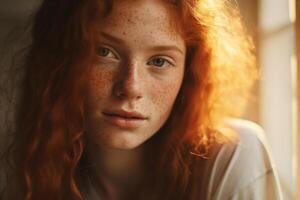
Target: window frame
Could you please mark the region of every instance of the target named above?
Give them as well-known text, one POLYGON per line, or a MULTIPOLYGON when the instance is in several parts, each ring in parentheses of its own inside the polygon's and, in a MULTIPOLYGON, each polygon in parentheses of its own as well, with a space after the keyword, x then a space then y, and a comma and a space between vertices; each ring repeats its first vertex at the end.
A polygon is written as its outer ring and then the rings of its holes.
POLYGON ((297 94, 297 107, 296 112, 297 112, 296 116, 297 122, 296 126, 297 128, 297 135, 296 139, 297 151, 296 160, 297 158, 296 165, 297 169, 296 178, 296 190, 295 199, 300 199, 300 152, 300 105, 300 58, 300 1, 298 0, 296 0, 296 7, 295 5, 296 13, 295 29, 296 33, 296 48, 297 68, 297 94))

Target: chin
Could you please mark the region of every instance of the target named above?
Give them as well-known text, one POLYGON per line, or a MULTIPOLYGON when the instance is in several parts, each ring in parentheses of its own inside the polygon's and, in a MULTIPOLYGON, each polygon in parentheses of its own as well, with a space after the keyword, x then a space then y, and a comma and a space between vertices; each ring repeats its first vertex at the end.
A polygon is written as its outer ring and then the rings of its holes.
POLYGON ((121 150, 132 150, 137 148, 141 146, 146 141, 144 140, 138 140, 134 138, 118 138, 108 141, 103 141, 104 143, 103 145, 108 148, 112 149, 121 150))
POLYGON ((101 146, 108 149, 123 150, 132 150, 142 146, 147 141, 153 136, 152 131, 144 130, 146 129, 132 131, 108 128, 110 129, 106 128, 99 131, 97 131, 91 132, 90 138, 91 142, 97 143, 101 146))

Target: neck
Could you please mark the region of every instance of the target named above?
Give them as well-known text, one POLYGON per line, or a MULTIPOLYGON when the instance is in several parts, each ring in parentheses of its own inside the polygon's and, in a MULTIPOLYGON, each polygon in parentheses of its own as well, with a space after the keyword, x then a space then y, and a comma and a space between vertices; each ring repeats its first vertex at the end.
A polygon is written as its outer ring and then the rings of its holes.
POLYGON ((92 167, 90 171, 92 183, 99 194, 112 197, 117 198, 116 196, 126 196, 125 192, 128 193, 134 191, 141 182, 144 172, 146 168, 144 160, 144 148, 142 147, 130 150, 122 150, 116 149, 102 148, 98 145, 94 144, 89 144, 87 149, 88 157, 88 161, 92 167))

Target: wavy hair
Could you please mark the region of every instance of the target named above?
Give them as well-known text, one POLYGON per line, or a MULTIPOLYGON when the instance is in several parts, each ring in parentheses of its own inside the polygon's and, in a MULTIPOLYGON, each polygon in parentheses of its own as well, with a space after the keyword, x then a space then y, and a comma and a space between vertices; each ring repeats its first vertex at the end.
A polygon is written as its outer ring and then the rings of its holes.
MULTIPOLYGON (((16 122, 15 139, 10 150, 14 165, 14 184, 19 188, 18 197, 12 190, 9 195, 10 199, 40 200, 67 199, 78 200, 83 200, 82 192, 79 186, 85 177, 80 176, 81 170, 84 165, 85 148, 84 95, 89 67, 93 61, 95 54, 95 45, 97 21, 100 17, 106 16, 113 7, 113 1, 105 0, 44 0, 35 15, 32 27, 32 42, 23 67, 25 74, 22 82, 20 98, 16 111, 16 122)), ((148 158, 155 164, 153 172, 156 178, 151 186, 161 199, 195 199, 188 188, 191 178, 190 170, 194 156, 204 158, 208 156, 214 144, 229 141, 231 131, 223 122, 226 118, 239 116, 246 101, 249 89, 256 78, 255 59, 253 53, 254 48, 251 40, 242 26, 238 9, 226 0, 174 0, 167 2, 175 5, 180 16, 181 22, 172 22, 185 39, 187 50, 184 79, 170 116, 165 124, 151 140, 157 146, 148 158)))

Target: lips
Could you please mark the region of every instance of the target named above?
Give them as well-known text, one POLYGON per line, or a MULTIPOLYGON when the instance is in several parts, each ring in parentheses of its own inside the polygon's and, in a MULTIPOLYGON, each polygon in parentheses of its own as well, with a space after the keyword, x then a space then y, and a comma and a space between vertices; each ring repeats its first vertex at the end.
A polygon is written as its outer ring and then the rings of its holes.
POLYGON ((148 118, 146 117, 142 114, 138 112, 134 111, 116 110, 112 110, 114 111, 104 111, 103 114, 106 120, 111 124, 120 128, 125 129, 133 129, 138 128, 143 125, 143 124, 148 118))
POLYGON ((138 112, 132 111, 119 110, 115 111, 111 111, 103 112, 105 115, 112 116, 122 117, 128 119, 146 119, 146 117, 140 113, 138 112))

